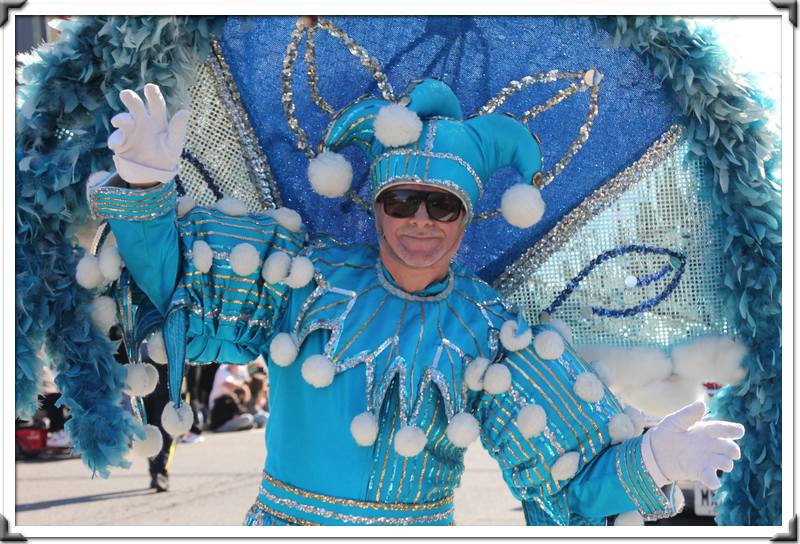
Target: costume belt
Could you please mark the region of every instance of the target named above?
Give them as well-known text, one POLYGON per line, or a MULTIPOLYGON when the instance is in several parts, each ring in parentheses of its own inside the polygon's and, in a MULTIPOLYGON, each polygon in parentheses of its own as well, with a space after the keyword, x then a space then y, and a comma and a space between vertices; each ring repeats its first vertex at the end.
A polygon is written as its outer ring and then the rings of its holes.
POLYGON ((453 499, 452 495, 431 503, 386 503, 337 498, 300 489, 278 480, 264 472, 258 498, 254 507, 273 517, 289 523, 302 525, 453 525, 453 499))

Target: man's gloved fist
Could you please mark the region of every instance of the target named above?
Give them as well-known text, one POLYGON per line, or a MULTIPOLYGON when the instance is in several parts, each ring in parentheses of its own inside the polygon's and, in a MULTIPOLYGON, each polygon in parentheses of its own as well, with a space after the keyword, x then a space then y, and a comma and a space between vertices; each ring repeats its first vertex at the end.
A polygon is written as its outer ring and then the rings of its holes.
POLYGON ((144 90, 147 106, 134 91, 126 89, 120 92, 120 99, 129 111, 115 115, 111 120, 111 124, 117 128, 108 139, 107 145, 114 153, 114 160, 119 176, 129 184, 143 184, 157 182, 166 183, 178 173, 178 168, 190 113, 185 109, 178 111, 168 123, 165 101, 158 86, 154 84, 146 84, 144 90))
POLYGON ((643 445, 643 454, 646 466, 650 456, 658 467, 647 466, 652 472, 659 472, 669 481, 686 480, 699 481, 712 490, 719 488, 721 483, 716 473, 718 469, 729 473, 733 468, 733 462, 741 457, 740 449, 733 441, 744 436, 744 427, 737 423, 713 420, 701 421, 706 409, 705 403, 698 401, 664 417, 657 425, 646 433, 643 445))

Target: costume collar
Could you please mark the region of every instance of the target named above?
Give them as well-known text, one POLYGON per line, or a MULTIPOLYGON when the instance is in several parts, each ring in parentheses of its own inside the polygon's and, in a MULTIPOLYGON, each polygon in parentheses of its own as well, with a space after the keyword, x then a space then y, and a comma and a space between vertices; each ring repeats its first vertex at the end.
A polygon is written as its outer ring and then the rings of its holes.
POLYGON ((448 274, 441 280, 432 283, 422 290, 410 293, 402 289, 396 282, 378 256, 376 264, 376 273, 381 284, 385 289, 394 295, 407 300, 424 301, 435 301, 447 297, 452 290, 454 281, 454 276, 451 268, 448 270, 448 274))

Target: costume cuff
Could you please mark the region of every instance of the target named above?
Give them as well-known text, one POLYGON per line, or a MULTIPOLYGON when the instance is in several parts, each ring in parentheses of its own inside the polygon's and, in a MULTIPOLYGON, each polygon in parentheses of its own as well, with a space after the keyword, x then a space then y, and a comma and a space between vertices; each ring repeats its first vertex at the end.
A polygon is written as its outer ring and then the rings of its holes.
POLYGON ((652 476, 658 487, 662 487, 671 482, 662 472, 655 459, 652 450, 649 431, 643 435, 643 438, 641 448, 643 460, 645 467, 650 474, 652 476))
POLYGON ((138 221, 147 220, 162 216, 172 211, 175 207, 176 194, 174 181, 145 189, 115 187, 108 184, 117 174, 112 173, 106 180, 95 186, 88 188, 88 198, 92 215, 104 219, 122 219, 138 221))
POLYGON ((673 516, 678 512, 679 507, 672 489, 668 497, 662 490, 646 467, 642 452, 642 443, 645 438, 641 436, 626 441, 619 445, 616 454, 616 465, 618 477, 626 493, 646 521, 650 521, 673 516))

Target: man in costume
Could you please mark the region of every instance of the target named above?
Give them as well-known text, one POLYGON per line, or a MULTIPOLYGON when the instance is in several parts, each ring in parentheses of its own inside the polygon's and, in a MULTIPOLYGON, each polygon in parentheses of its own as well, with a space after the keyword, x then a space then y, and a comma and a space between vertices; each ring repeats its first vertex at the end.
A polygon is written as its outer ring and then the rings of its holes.
POLYGON ((324 151, 309 163, 309 180, 317 193, 338 198, 349 190, 353 169, 338 151, 352 143, 368 156, 379 247, 344 245, 323 237, 309 242, 298 213, 282 208, 254 215, 234 199, 224 198, 206 210, 185 197, 176 203, 174 181, 189 113, 181 110, 170 121, 158 87, 145 86, 146 105, 132 90, 120 95, 129 111, 111 119, 117 130, 109 139, 118 173, 89 191, 93 209, 110 223, 131 276, 164 316, 162 328, 167 352, 172 400, 161 417, 165 428, 176 435, 192 424, 191 409, 178 398, 184 361, 244 364, 262 354, 269 363, 270 421, 267 432, 267 458, 258 495, 244 522, 249 525, 290 524, 452 524, 454 491, 462 475, 464 450, 478 438, 500 465, 507 485, 523 505, 527 524, 604 524, 609 516, 635 511, 645 519, 668 517, 680 510, 679 490, 672 482, 691 479, 718 488, 717 470, 731 471, 744 428, 734 423, 701 420, 706 408, 700 401, 669 415, 645 434, 636 410, 625 409, 569 344, 570 332, 559 323, 543 323, 530 328, 488 284, 450 264, 491 173, 508 165, 516 169, 524 181, 507 189, 501 206, 505 219, 523 229, 540 219, 544 204, 537 188, 542 162, 540 145, 524 125, 505 115, 487 114, 465 120, 453 92, 441 81, 423 80, 396 102, 363 98, 335 114, 322 143, 324 151))

